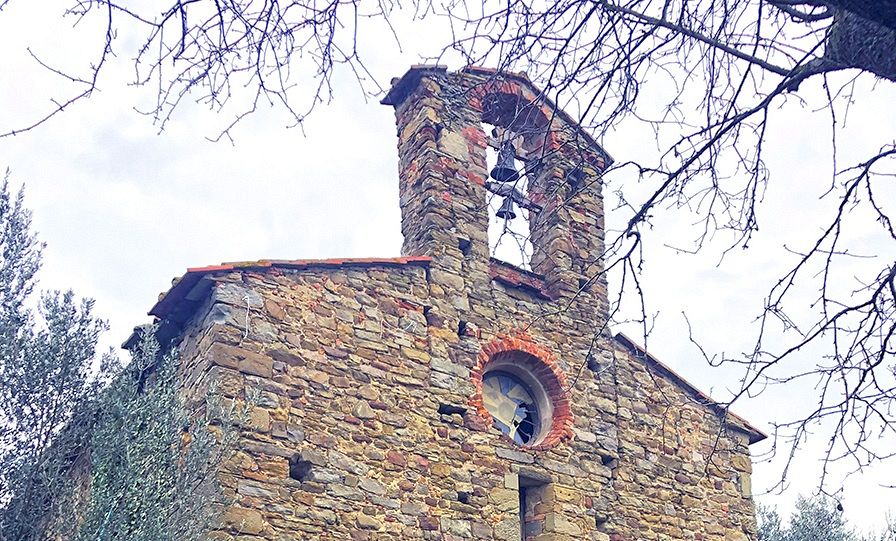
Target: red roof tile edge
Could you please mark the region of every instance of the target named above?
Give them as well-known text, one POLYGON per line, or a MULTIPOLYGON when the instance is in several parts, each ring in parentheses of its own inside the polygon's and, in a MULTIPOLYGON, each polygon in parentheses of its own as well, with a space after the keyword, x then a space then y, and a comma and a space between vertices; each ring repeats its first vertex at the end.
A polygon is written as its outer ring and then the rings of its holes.
POLYGON ((681 387, 695 395, 703 404, 723 412, 727 416, 736 422, 728 424, 746 433, 749 437, 750 444, 759 442, 767 438, 767 434, 753 426, 743 418, 727 409, 708 395, 694 386, 667 365, 656 358, 623 333, 617 333, 614 339, 637 356, 655 367, 666 376, 681 387))
POLYGON ((320 259, 280 260, 265 260, 225 263, 218 265, 188 268, 186 273, 169 289, 149 311, 149 315, 164 318, 192 289, 202 278, 211 274, 226 272, 256 271, 264 271, 277 268, 284 269, 299 270, 309 268, 336 268, 358 266, 404 266, 408 265, 421 266, 427 266, 432 258, 425 256, 409 256, 407 257, 379 258, 342 258, 320 259))

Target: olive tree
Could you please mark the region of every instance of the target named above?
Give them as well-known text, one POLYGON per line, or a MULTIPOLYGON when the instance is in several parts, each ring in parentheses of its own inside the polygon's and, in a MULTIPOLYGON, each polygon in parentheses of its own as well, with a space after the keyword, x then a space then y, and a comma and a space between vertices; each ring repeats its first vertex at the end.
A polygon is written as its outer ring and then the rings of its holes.
POLYGON ((176 351, 163 352, 148 332, 125 366, 111 352, 96 360, 97 341, 106 324, 92 314, 92 300, 77 301, 72 291, 43 293, 34 312, 29 306, 35 289, 42 247, 31 230, 31 215, 24 205, 23 192, 10 196, 8 172, 0 186, 0 538, 19 541, 68 540, 197 540, 207 527, 217 466, 229 448, 234 432, 229 430, 230 411, 214 405, 214 393, 198 407, 186 407, 177 376, 176 351))
POLYGON ((847 523, 842 514, 842 509, 836 501, 820 496, 809 498, 800 496, 795 503, 794 509, 786 523, 782 521, 778 513, 774 508, 760 507, 758 513, 759 519, 758 540, 763 541, 860 541, 860 538, 847 523))
POLYGON ((40 539, 43 517, 59 512, 67 504, 55 496, 68 492, 70 482, 61 472, 66 470, 70 455, 85 443, 84 433, 63 429, 71 423, 80 424, 83 418, 75 413, 84 409, 91 401, 103 382, 91 369, 98 337, 105 325, 92 315, 92 301, 77 302, 71 292, 50 292, 42 295, 35 314, 29 306, 40 264, 41 246, 30 229, 31 217, 23 202, 23 191, 14 197, 8 192, 8 171, 0 188, 0 311, 0 465, 0 496, 3 502, 0 531, 5 539, 40 539))
POLYGON ((879 531, 862 534, 858 530, 864 529, 859 525, 849 524, 843 515, 843 505, 835 499, 821 495, 811 497, 799 496, 790 515, 786 521, 782 519, 776 508, 761 505, 757 507, 758 523, 758 541, 892 541, 896 535, 896 523, 891 515, 887 516, 883 528, 879 531))

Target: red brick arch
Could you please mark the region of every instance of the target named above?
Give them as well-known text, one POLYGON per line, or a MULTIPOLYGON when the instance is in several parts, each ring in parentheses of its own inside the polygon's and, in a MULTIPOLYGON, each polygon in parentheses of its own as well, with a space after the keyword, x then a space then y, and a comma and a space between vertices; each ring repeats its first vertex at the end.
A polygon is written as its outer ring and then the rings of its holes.
MULTIPOLYGON (((491 78, 473 87, 469 93, 468 104, 481 115, 483 122, 512 129, 508 114, 512 115, 518 112, 524 112, 528 122, 523 123, 530 129, 537 128, 524 138, 522 146, 525 151, 534 153, 544 150, 551 152, 561 151, 572 156, 575 161, 590 164, 602 172, 607 166, 604 155, 589 148, 583 148, 581 144, 564 144, 558 133, 558 122, 573 122, 560 111, 544 96, 536 94, 525 76, 521 74, 508 74, 500 75, 493 71, 491 78), (508 110, 502 111, 501 103, 505 103, 508 110), (513 114, 508 109, 513 109, 513 114)), ((477 72, 482 72, 482 68, 477 68, 477 72)))
POLYGON ((573 434, 572 427, 573 423, 566 375, 558 365, 556 357, 549 349, 536 343, 528 335, 521 333, 510 336, 500 336, 482 347, 478 356, 476 365, 471 373, 475 391, 470 403, 479 415, 491 425, 492 417, 485 407, 482 393, 483 376, 497 360, 505 361, 511 356, 520 370, 524 370, 540 382, 553 408, 550 425, 545 436, 535 445, 523 447, 535 450, 549 449, 571 438, 573 434))
POLYGON ((553 115, 546 103, 533 93, 529 87, 511 79, 494 79, 485 82, 471 89, 468 104, 482 115, 482 121, 507 128, 513 128, 514 116, 522 113, 525 120, 522 125, 516 125, 517 129, 528 128, 529 132, 523 142, 523 147, 529 152, 540 152, 546 146, 548 151, 556 151, 559 147, 559 142, 550 126, 553 115))

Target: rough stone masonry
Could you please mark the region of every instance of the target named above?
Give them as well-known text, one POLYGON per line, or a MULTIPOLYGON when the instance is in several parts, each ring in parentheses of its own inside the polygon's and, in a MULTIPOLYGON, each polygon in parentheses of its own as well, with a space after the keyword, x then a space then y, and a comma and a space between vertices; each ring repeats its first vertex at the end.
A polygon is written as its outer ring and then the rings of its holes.
POLYGON ((424 65, 396 80, 384 103, 394 107, 397 121, 403 257, 383 259, 263 261, 190 269, 152 308, 163 332, 180 348, 184 386, 195 398, 212 390, 235 403, 251 405, 235 453, 218 472, 220 509, 211 538, 222 541, 343 540, 534 540, 538 541, 741 540, 756 538, 749 444, 765 438, 762 433, 720 407, 627 338, 607 330, 607 285, 602 273, 603 215, 600 175, 612 158, 521 75, 501 75, 475 67, 454 73, 424 65), (532 272, 491 259, 487 231, 487 125, 516 136, 518 155, 527 169, 532 272))

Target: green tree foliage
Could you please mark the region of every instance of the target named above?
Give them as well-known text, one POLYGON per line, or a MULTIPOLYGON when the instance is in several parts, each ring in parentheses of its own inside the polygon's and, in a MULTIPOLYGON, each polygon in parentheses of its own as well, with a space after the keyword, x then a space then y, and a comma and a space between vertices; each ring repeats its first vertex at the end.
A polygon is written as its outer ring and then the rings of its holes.
POLYGON ((92 314, 92 300, 77 301, 72 291, 43 293, 34 312, 29 306, 33 296, 42 248, 31 231, 31 217, 23 202, 23 193, 10 197, 8 172, 0 188, 0 540, 39 541, 52 539, 153 541, 196 539, 205 525, 203 507, 210 504, 208 487, 227 436, 221 422, 211 423, 205 414, 189 418, 178 390, 174 352, 162 353, 150 334, 135 350, 129 363, 123 366, 110 352, 97 367, 95 362, 97 342, 106 325, 92 314))
POLYGON ((74 412, 85 411, 103 382, 90 370, 98 338, 105 325, 92 315, 92 301, 77 302, 72 292, 49 292, 42 295, 35 312, 28 306, 36 283, 35 275, 40 266, 41 245, 30 230, 31 214, 23 205, 23 193, 10 197, 8 171, 0 188, 0 420, 0 495, 3 505, 0 530, 4 539, 38 539, 42 528, 42 517, 58 513, 70 484, 63 474, 73 453, 84 445, 84 433, 77 430, 62 430, 64 426, 81 424, 82 419, 74 420, 74 412))
POLYGON ((198 539, 207 523, 207 510, 217 455, 213 434, 207 430, 191 430, 195 426, 205 427, 208 423, 204 415, 193 421, 187 416, 178 392, 175 356, 172 352, 163 355, 150 333, 134 353, 132 360, 106 388, 97 402, 95 423, 90 434, 91 473, 90 496, 84 508, 84 520, 75 539, 97 541, 113 540, 148 541, 198 539))
POLYGON ((758 504, 756 509, 757 513, 758 527, 758 539, 761 541, 780 541, 784 539, 784 531, 782 525, 780 516, 775 508, 758 504))
POLYGON ((782 523, 781 519, 776 510, 760 506, 758 511, 759 525, 758 537, 760 541, 861 541, 845 520, 835 501, 822 497, 807 498, 800 496, 797 500, 794 511, 786 525, 782 523))
POLYGON ((864 535, 860 535, 855 528, 847 523, 840 509, 837 501, 821 496, 807 498, 799 496, 795 508, 785 525, 775 508, 759 505, 757 511, 759 525, 758 534, 758 541, 896 541, 896 517, 888 516, 884 527, 880 532, 864 535))
POLYGON ((887 520, 887 524, 885 528, 878 541, 896 541, 896 516, 888 515, 887 520))

